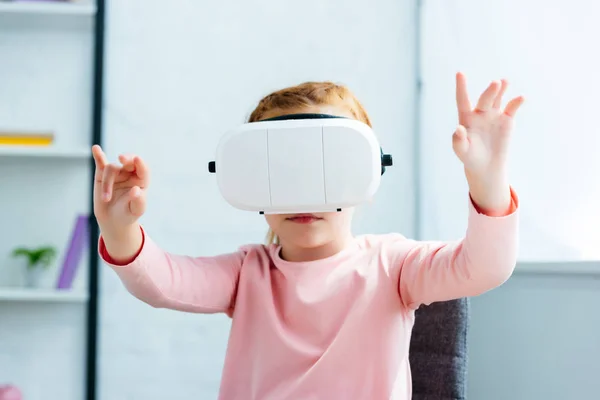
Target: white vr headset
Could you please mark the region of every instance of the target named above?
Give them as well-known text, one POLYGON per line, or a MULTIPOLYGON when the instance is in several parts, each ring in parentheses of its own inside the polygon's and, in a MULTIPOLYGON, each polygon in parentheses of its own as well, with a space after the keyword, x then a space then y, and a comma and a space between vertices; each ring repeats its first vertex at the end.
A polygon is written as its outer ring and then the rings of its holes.
POLYGON ((369 201, 377 191, 385 168, 393 164, 391 155, 384 154, 371 128, 360 121, 324 114, 292 114, 245 124, 225 134, 218 144, 215 161, 209 162, 209 172, 215 173, 221 194, 228 203, 236 208, 265 214, 326 212, 337 211, 369 201))

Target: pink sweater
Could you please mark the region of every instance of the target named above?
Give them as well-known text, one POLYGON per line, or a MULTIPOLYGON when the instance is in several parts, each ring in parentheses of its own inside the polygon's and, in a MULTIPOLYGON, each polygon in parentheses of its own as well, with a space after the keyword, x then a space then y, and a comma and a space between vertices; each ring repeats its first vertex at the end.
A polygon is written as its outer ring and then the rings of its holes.
POLYGON ((414 310, 423 304, 481 294, 502 284, 510 277, 516 264, 518 224, 517 198, 513 191, 513 208, 506 217, 489 217, 477 211, 471 201, 466 238, 452 243, 414 241, 397 234, 358 236, 350 247, 331 257, 313 262, 292 263, 280 259, 278 246, 248 245, 233 253, 211 257, 191 257, 172 254, 160 249, 146 233, 141 251, 131 263, 119 266, 112 263, 101 238, 100 255, 114 269, 129 291, 139 299, 153 306, 198 313, 227 313, 233 320, 222 378, 219 399, 224 400, 363 400, 409 400, 412 395, 411 377, 408 356, 411 331, 414 321, 414 310))

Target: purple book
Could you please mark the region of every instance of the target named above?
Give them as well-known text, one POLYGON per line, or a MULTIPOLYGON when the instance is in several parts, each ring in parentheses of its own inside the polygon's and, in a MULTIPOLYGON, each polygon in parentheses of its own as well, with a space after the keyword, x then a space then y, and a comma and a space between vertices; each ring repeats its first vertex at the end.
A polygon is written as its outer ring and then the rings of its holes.
POLYGON ((89 241, 89 233, 88 229, 89 219, 88 215, 79 215, 76 220, 75 227, 72 234, 70 244, 64 258, 62 268, 57 285, 57 289, 70 289, 74 279, 77 268, 81 260, 89 241))

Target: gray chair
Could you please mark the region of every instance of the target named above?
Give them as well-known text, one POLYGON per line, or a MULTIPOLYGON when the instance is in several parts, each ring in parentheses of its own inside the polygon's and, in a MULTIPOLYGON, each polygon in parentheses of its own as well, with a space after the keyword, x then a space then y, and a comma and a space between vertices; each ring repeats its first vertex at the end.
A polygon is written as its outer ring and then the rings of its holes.
POLYGON ((413 382, 413 400, 466 400, 468 359, 467 348, 468 331, 469 327, 470 303, 468 299, 464 298, 452 301, 435 303, 428 306, 422 306, 416 311, 409 356, 413 382))

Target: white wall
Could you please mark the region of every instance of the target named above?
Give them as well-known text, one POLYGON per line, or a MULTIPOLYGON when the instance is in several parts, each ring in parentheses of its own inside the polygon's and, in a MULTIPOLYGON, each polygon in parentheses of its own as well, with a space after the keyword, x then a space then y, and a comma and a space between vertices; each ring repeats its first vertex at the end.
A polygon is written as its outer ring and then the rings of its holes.
POLYGON ((596 40, 600 33, 595 22, 600 15, 599 3, 582 0, 573 1, 511 0, 488 2, 473 0, 425 0, 423 12, 423 92, 421 185, 424 189, 421 220, 424 237, 435 239, 447 239, 461 236, 466 226, 465 181, 449 143, 456 122, 453 73, 459 69, 465 71, 470 84, 470 93, 474 100, 491 80, 506 77, 513 83, 509 95, 525 94, 527 100, 519 114, 512 147, 511 179, 520 197, 522 214, 520 265, 510 281, 499 289, 473 300, 469 398, 490 400, 585 399, 598 398, 597 361, 600 357, 598 305, 600 301, 600 263, 576 263, 567 261, 600 260, 600 185, 598 181, 600 163, 597 154, 600 143, 597 118, 600 61, 596 40), (530 264, 540 261, 552 261, 556 263, 530 264), (589 272, 575 275, 576 270, 589 272))
POLYGON ((593 49, 597 47, 596 39, 600 33, 594 22, 600 15, 600 3, 583 0, 570 1, 544 0, 482 2, 474 0, 425 0, 423 9, 422 36, 422 69, 423 87, 421 176, 424 190, 421 221, 423 236, 434 239, 450 239, 462 236, 466 225, 465 193, 466 185, 462 171, 450 145, 451 135, 457 123, 455 100, 454 73, 460 69, 467 74, 471 96, 474 102, 491 80, 506 77, 512 83, 507 97, 523 94, 527 99, 517 117, 511 152, 511 180, 521 200, 522 218, 520 259, 524 261, 600 260, 600 211, 600 185, 592 178, 600 175, 600 160, 597 156, 600 140, 596 109, 599 104, 596 94, 600 89, 600 56, 593 49))
MULTIPOLYGON (((412 139, 415 112, 414 1, 377 0, 369 8, 359 1, 307 1, 300 3, 273 1, 236 2, 158 1, 109 1, 108 20, 105 121, 105 148, 113 160, 119 152, 137 152, 151 165, 153 176, 149 196, 149 210, 143 221, 152 238, 171 252, 209 255, 232 250, 243 243, 263 241, 267 226, 259 215, 234 210, 221 199, 213 176, 207 173, 207 162, 212 159, 219 137, 227 127, 243 122, 259 98, 273 90, 307 80, 334 80, 348 84, 369 110, 385 150, 394 154, 395 166, 387 172, 375 203, 363 209, 356 223, 356 232, 379 232, 400 231, 411 237, 413 232, 412 139)), ((221 316, 202 316, 152 309, 128 295, 112 271, 103 266, 102 277, 100 340, 100 396, 107 400, 216 398, 230 321, 221 316)))

